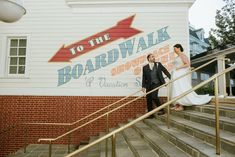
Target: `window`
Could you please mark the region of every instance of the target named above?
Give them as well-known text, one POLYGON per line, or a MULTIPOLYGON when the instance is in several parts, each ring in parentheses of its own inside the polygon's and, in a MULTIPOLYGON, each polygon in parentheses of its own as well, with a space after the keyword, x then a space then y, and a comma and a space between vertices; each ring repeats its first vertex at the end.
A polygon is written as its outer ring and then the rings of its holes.
POLYGON ((201 80, 204 80, 202 81, 209 79, 210 75, 209 77, 209 74, 201 73, 201 80))
POLYGON ((8 75, 24 75, 26 71, 25 72, 26 66, 26 54, 27 42, 27 38, 19 37, 21 38, 9 38, 8 43, 8 60, 7 71, 8 75))
POLYGON ((233 88, 235 85, 235 80, 234 79, 230 79, 230 83, 233 88))
POLYGON ((192 75, 192 79, 197 79, 197 72, 193 72, 192 75))

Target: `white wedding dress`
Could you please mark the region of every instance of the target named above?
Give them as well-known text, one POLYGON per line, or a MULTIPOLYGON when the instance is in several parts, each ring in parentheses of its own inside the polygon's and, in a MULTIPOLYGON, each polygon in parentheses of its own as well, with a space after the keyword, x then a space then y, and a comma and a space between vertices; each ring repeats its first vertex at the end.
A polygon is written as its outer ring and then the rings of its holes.
MULTIPOLYGON (((194 92, 192 92, 180 99, 175 102, 174 104, 179 104, 184 106, 201 105, 208 103, 211 99, 211 95, 210 97, 209 94, 205 95, 199 95, 193 91, 194 92)), ((191 81, 191 75, 189 74, 182 78, 178 80, 177 80, 171 84, 171 98, 173 98, 187 91, 192 88, 191 81)), ((177 56, 173 64, 174 68, 172 72, 172 79, 178 78, 188 72, 189 72, 189 68, 184 68, 177 70, 176 69, 176 68, 181 66, 184 64, 179 56, 177 56)))

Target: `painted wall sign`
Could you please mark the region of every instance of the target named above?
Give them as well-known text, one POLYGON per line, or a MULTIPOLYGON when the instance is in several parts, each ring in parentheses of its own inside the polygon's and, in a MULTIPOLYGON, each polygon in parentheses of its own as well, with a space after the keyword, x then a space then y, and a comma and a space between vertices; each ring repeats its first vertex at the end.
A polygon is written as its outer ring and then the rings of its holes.
MULTIPOLYGON (((86 64, 77 64, 73 66, 67 66, 63 68, 58 70, 58 86, 60 86, 64 84, 69 82, 72 79, 78 79, 81 77, 80 76, 89 74, 97 70, 99 70, 105 67, 118 61, 119 58, 124 59, 134 54, 139 53, 143 53, 145 49, 146 50, 160 43, 169 39, 171 38, 167 32, 167 28, 169 27, 165 27, 150 33, 146 35, 148 36, 138 38, 134 38, 127 40, 123 42, 118 45, 119 48, 115 48, 110 50, 105 53, 99 54, 101 55, 94 56, 95 60, 89 59, 86 62, 86 64)), ((113 69, 112 76, 115 76, 114 72, 115 73, 119 73, 114 71, 113 69)))
MULTIPOLYGON (((99 70, 116 62, 120 59, 124 59, 129 57, 135 54, 141 54, 146 50, 158 44, 170 39, 170 36, 167 31, 168 25, 162 28, 149 33, 144 36, 137 37, 133 37, 133 36, 142 32, 139 30, 131 27, 131 25, 135 16, 134 15, 118 22, 117 25, 87 38, 67 46, 62 46, 59 50, 48 62, 71 62, 71 59, 78 57, 81 55, 88 53, 93 50, 106 45, 113 41, 123 38, 126 40, 118 44, 118 48, 114 48, 104 53, 98 55, 92 56, 96 59, 87 59, 84 65, 79 63, 73 66, 69 65, 63 68, 58 70, 58 86, 64 85, 73 79, 78 79, 82 76, 85 76, 95 71, 99 70)), ((141 56, 132 61, 125 64, 120 65, 115 68, 111 69, 109 75, 114 77, 123 72, 128 70, 132 67, 139 66, 134 71, 134 75, 140 75, 141 70, 140 66, 146 59, 146 55, 141 55, 141 56)), ((102 77, 103 78, 99 78, 100 82, 100 87, 104 86, 104 82, 106 82, 106 78, 102 77)), ((86 80, 88 86, 91 86, 91 82, 95 78, 93 77, 86 80)), ((123 83, 117 82, 116 84, 123 87, 128 86, 123 83)))
POLYGON ((95 49, 105 45, 113 41, 123 38, 125 39, 133 36, 141 32, 142 31, 130 27, 134 18, 134 14, 133 16, 127 18, 117 23, 117 25, 101 32, 91 36, 78 42, 65 46, 63 45, 58 51, 50 60, 49 62, 68 62, 72 59, 81 55, 89 52, 95 49))

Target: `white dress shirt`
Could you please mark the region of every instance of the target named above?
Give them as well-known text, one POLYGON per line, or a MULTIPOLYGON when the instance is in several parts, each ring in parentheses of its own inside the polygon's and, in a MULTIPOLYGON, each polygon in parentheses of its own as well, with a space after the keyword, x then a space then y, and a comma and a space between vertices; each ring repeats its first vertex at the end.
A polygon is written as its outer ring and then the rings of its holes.
POLYGON ((154 63, 149 63, 149 67, 152 71, 153 69, 154 63))

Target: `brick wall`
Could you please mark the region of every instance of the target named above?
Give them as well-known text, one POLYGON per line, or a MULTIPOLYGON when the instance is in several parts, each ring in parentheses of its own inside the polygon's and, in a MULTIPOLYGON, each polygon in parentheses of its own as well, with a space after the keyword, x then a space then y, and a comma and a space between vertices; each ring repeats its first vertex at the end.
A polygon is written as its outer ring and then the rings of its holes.
MULTIPOLYGON (((69 129, 65 126, 52 126, 30 125, 25 126, 20 124, 21 123, 37 122, 44 123, 69 123, 74 122, 79 119, 104 107, 116 101, 121 99, 123 97, 98 97, 76 96, 0 96, 0 157, 3 157, 10 153, 15 151, 18 149, 23 147, 25 139, 24 136, 24 131, 27 127, 27 143, 38 143, 37 141, 39 138, 56 137, 61 134, 66 132, 69 129)), ((138 114, 145 112, 146 105, 145 98, 144 98, 132 103, 125 107, 116 111, 111 115, 109 120, 110 122, 109 127, 117 126, 116 125, 121 122, 126 122, 128 118, 134 118, 138 114)), ((101 118, 101 119, 85 127, 80 130, 75 132, 71 135, 73 144, 78 144, 82 140, 87 140, 91 135, 95 135, 102 131, 105 131, 106 123, 106 118, 101 118)), ((55 143, 67 143, 67 138, 63 138, 55 143)), ((78 123, 71 128, 73 128, 79 125, 78 123)), ((135 97, 131 97, 127 101, 132 99, 135 97)), ((118 103, 116 106, 124 103, 118 103)))

